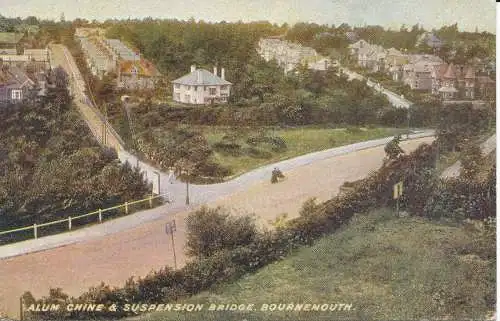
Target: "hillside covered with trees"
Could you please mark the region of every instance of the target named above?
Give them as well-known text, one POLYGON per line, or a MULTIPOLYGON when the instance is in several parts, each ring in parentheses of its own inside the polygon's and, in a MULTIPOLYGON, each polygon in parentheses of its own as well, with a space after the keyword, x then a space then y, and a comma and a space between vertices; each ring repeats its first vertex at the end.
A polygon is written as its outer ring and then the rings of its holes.
MULTIPOLYGON (((93 138, 87 127, 72 104, 67 89, 67 76, 63 70, 56 68, 49 78, 51 82, 46 97, 38 101, 32 101, 21 104, 2 106, 0 110, 0 231, 33 224, 46 222, 71 215, 82 214, 100 208, 104 208, 131 200, 141 199, 151 191, 138 169, 120 165, 114 153, 101 148, 93 138)), ((2 240, 6 240, 13 235, 5 235, 2 240)))

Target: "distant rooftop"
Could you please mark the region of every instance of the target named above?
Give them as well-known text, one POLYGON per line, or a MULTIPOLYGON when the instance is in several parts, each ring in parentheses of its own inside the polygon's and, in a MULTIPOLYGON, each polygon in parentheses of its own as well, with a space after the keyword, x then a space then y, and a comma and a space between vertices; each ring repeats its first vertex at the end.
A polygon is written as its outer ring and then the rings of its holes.
POLYGON ((184 76, 173 81, 173 83, 185 85, 231 85, 231 83, 223 79, 204 69, 198 69, 184 76))

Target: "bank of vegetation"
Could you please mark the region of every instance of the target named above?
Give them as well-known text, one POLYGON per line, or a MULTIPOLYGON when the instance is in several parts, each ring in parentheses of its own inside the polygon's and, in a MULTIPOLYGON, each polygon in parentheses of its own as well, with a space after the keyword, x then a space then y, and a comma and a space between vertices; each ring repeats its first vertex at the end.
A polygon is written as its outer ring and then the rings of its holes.
MULTIPOLYGON (((0 231, 52 221, 70 216, 79 215, 102 208, 110 207, 128 201, 141 199, 150 194, 150 188, 139 170, 128 165, 121 165, 115 153, 98 145, 84 122, 73 105, 67 89, 67 75, 62 69, 56 68, 49 76, 49 86, 47 96, 41 99, 0 107, 0 231)), ((8 234, 1 236, 0 242, 10 242, 34 236, 32 230, 25 233, 8 234)), ((75 221, 74 226, 98 220, 94 217, 75 221)), ((107 213, 107 218, 122 214, 118 211, 107 213)), ((50 230, 40 229, 38 236, 46 235, 50 230)), ((65 230, 66 226, 54 226, 55 230, 65 230)))

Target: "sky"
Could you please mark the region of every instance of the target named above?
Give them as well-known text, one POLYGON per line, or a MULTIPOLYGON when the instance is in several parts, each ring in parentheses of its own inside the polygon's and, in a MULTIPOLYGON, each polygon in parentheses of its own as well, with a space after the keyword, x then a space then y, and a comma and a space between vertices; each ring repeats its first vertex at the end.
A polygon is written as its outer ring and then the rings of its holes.
POLYGON ((58 19, 63 12, 67 21, 78 17, 90 20, 96 19, 100 21, 110 18, 141 18, 145 17, 187 19, 210 21, 252 21, 267 20, 273 23, 315 22, 321 24, 338 25, 345 22, 351 25, 380 25, 395 29, 404 24, 411 26, 418 23, 427 29, 437 28, 458 22, 459 30, 474 31, 477 27, 479 31, 487 31, 495 33, 496 25, 496 5, 492 0, 323 0, 166 0, 0 0, 0 14, 9 17, 24 17, 32 15, 42 18, 58 19))

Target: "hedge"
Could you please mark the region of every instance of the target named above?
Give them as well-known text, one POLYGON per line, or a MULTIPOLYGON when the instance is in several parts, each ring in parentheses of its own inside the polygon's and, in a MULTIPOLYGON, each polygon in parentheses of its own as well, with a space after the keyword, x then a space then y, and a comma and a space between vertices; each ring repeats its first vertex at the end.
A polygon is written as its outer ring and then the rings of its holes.
MULTIPOLYGON (((209 257, 199 259, 189 263, 177 271, 167 268, 154 272, 143 278, 128 280, 124 287, 112 289, 104 284, 85 293, 78 298, 64 299, 68 302, 91 302, 109 304, 171 302, 194 295, 219 283, 237 279, 243 275, 250 273, 270 263, 284 258, 295 248, 311 244, 325 234, 331 233, 349 221, 355 213, 365 212, 377 207, 392 205, 392 189, 394 184, 400 181, 411 191, 421 189, 428 172, 435 165, 436 146, 423 144, 410 154, 391 162, 354 185, 353 191, 336 197, 314 207, 314 212, 289 221, 286 227, 279 228, 272 232, 268 231, 260 234, 250 244, 230 250, 222 250, 209 257)), ((406 198, 404 202, 406 207, 424 208, 421 198, 406 198)), ((58 315, 63 318, 89 318, 89 312, 81 315, 77 313, 58 315)), ((55 315, 35 315, 39 318, 53 319, 55 315)), ((118 310, 113 317, 122 317, 128 314, 118 310)), ((468 191, 465 186, 455 187, 459 193, 468 191)), ((37 301, 41 303, 48 303, 54 298, 47 298, 37 301)), ((92 317, 104 317, 96 312, 92 317)), ((494 174, 489 176, 494 180, 494 174)), ((109 318, 109 311, 105 315, 109 318)), ((430 189, 427 193, 434 192, 430 189)))

